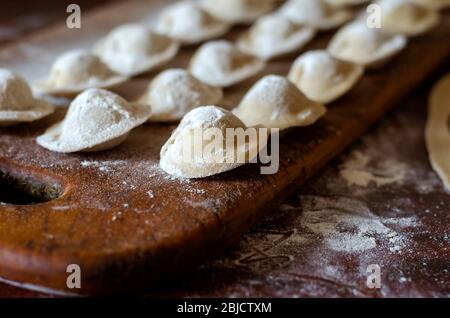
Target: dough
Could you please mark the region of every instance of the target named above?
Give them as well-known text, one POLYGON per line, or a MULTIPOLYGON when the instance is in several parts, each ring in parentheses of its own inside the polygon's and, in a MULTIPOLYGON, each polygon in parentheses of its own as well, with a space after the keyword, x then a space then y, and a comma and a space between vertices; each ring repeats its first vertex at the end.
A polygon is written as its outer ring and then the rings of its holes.
POLYGON ((207 42, 200 47, 190 61, 189 69, 192 74, 203 82, 213 86, 222 87, 228 87, 243 81, 259 73, 265 67, 265 63, 261 60, 241 51, 230 42, 223 40, 207 42))
POLYGON ((231 27, 229 23, 218 20, 200 8, 200 7, 195 1, 182 1, 168 7, 162 11, 158 19, 155 30, 160 33, 172 38, 184 44, 193 44, 214 38, 220 37, 229 31, 231 27))
POLYGON ((297 87, 284 77, 273 75, 269 75, 257 82, 244 97, 240 104, 233 112, 237 116, 248 126, 252 126, 261 125, 268 128, 278 128, 281 130, 296 126, 307 126, 312 124, 325 114, 326 108, 321 104, 308 100, 297 88, 297 87))
POLYGON ((438 10, 446 8, 450 6, 450 0, 410 0, 413 2, 423 6, 431 9, 438 10))
POLYGON ((243 165, 253 159, 248 156, 258 150, 258 141, 252 142, 246 140, 240 143, 235 142, 231 143, 226 139, 226 128, 235 128, 247 129, 246 125, 230 112, 219 107, 213 106, 205 106, 196 108, 187 114, 182 120, 179 125, 170 138, 162 148, 160 156, 160 167, 166 172, 174 176, 182 178, 203 178, 222 173, 236 168, 243 165), (209 152, 207 146, 215 144, 216 138, 204 134, 213 130, 220 132, 223 138, 219 140, 220 144, 218 148, 211 148, 209 152), (223 145, 232 144, 232 148, 223 145), (189 156, 189 149, 193 150, 189 156), (237 160, 237 158, 242 158, 245 160, 237 160), (195 147, 200 151, 194 151, 195 147), (232 149, 232 151, 226 151, 232 149))
POLYGON ((133 76, 147 72, 168 62, 174 58, 179 49, 179 44, 175 41, 165 36, 153 32, 143 25, 137 24, 125 24, 114 29, 103 39, 98 42, 94 49, 95 51, 109 67, 118 73, 127 76, 133 76))
POLYGON ((432 166, 444 183, 447 190, 450 191, 450 73, 441 79, 433 89, 429 103, 428 117, 425 134, 426 142, 432 166))
POLYGON ((327 30, 335 28, 350 20, 353 15, 350 10, 329 5, 325 0, 288 0, 281 8, 279 12, 284 16, 290 19, 295 23, 307 25, 314 27, 320 30, 327 30))
POLYGON ((19 75, 7 69, 0 68, 0 126, 4 126, 21 123, 22 122, 29 122, 37 120, 49 115, 54 112, 55 107, 42 100, 35 99, 27 82, 19 75))
POLYGON ((37 138, 37 143, 43 147, 56 152, 69 153, 82 151, 87 152, 106 150, 116 146, 125 140, 129 131, 147 121, 151 114, 150 108, 129 103, 119 96, 113 93, 100 89, 89 89, 79 95, 73 100, 63 121, 52 126, 42 135, 37 138))
POLYGON ((33 87, 37 91, 44 94, 65 95, 74 95, 83 91, 89 88, 111 88, 126 81, 127 77, 122 76, 114 72, 105 64, 101 61, 99 57, 85 50, 74 50, 65 53, 56 59, 52 67, 48 78, 36 82, 33 87))
POLYGON ((379 66, 404 49, 407 43, 407 39, 401 35, 391 35, 384 33, 379 29, 373 28, 369 28, 364 20, 356 20, 342 27, 333 37, 328 47, 328 51, 333 57, 358 64, 368 67, 374 67, 379 66))
POLYGON ((317 102, 327 104, 337 99, 346 93, 357 83, 364 73, 364 67, 350 62, 342 61, 331 56, 326 51, 320 50, 310 51, 300 56, 294 63, 289 74, 289 79, 310 99, 317 102))
POLYGON ((180 120, 183 116, 194 108, 199 106, 217 104, 223 97, 223 93, 221 88, 213 87, 203 83, 190 74, 186 71, 181 69, 170 69, 159 74, 150 84, 144 95, 137 102, 152 108, 152 114, 150 121, 164 122, 176 121, 180 120))
POLYGON ((200 0, 200 4, 203 9, 219 19, 227 22, 236 24, 243 23, 251 23, 259 17, 271 11, 275 7, 276 0, 200 0))
POLYGON ((254 24, 250 30, 242 35, 238 41, 238 47, 243 51, 258 57, 264 60, 268 60, 275 57, 298 51, 314 37, 316 33, 315 29, 311 27, 298 25, 295 24, 285 17, 276 14, 272 14, 261 18, 254 24))
POLYGON ((375 3, 381 7, 381 20, 382 30, 390 32, 394 34, 402 34, 408 36, 413 36, 425 33, 437 25, 440 20, 440 16, 437 11, 423 7, 414 3, 409 0, 380 0, 375 3))

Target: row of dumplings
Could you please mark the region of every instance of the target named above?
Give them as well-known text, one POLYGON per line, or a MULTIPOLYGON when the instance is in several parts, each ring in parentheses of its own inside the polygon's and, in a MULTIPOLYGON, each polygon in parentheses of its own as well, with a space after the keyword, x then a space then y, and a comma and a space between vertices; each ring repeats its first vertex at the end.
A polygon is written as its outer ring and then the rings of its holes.
MULTIPOLYGON (((295 126, 305 126, 313 123, 326 112, 324 104, 331 102, 346 93, 362 76, 365 67, 379 64, 401 50, 406 44, 406 38, 400 33, 388 33, 369 28, 361 18, 345 26, 335 35, 326 51, 320 50, 306 52, 295 61, 287 78, 273 75, 265 77, 256 83, 233 112, 216 107, 198 107, 202 105, 219 105, 223 95, 222 88, 233 85, 260 72, 265 66, 264 58, 248 51, 239 43, 257 30, 261 20, 290 21, 278 15, 271 14, 260 19, 235 45, 226 41, 213 41, 202 45, 192 59, 188 70, 174 69, 162 72, 150 84, 146 92, 138 101, 130 102, 113 93, 97 88, 107 88, 122 82, 132 75, 123 73, 125 68, 143 61, 149 65, 162 64, 161 60, 146 61, 144 57, 124 56, 114 71, 111 66, 116 59, 112 57, 109 63, 99 55, 79 50, 64 54, 53 66, 48 79, 40 82, 38 86, 45 87, 51 94, 84 92, 74 99, 63 122, 56 124, 36 140, 40 145, 51 150, 61 152, 96 151, 109 149, 123 142, 130 130, 146 121, 177 121, 184 118, 161 152, 161 165, 167 172, 182 177, 204 177, 232 169, 234 165, 217 165, 209 169, 204 167, 199 171, 185 164, 181 166, 171 156, 178 152, 176 138, 186 127, 192 117, 209 119, 212 113, 245 127, 261 125, 266 127, 283 129, 295 126)), ((28 85, 21 77, 6 70, 0 70, 0 122, 6 124, 39 119, 51 113, 54 107, 45 102, 34 98, 28 85)), ((112 47, 116 48, 123 44, 124 38, 133 38, 133 28, 161 39, 168 39, 139 25, 127 25, 118 28, 126 31, 112 47)), ((276 32, 260 43, 275 43, 274 47, 283 48, 283 27, 275 28, 276 23, 272 26, 276 32)), ((303 39, 312 38, 316 28, 305 25, 301 28, 297 25, 301 31, 303 39)), ((285 8, 295 2, 307 4, 306 0, 290 0, 278 11, 295 12, 285 8)), ((405 0, 384 0, 390 2, 410 8, 412 2, 405 0)), ((174 42, 161 42, 161 47, 170 47, 174 42)), ((420 16, 418 12, 409 10, 411 16, 420 16)), ((107 37, 96 46, 104 47, 107 37)), ((308 2, 311 7, 313 3, 326 3, 318 0, 308 2)), ((138 38, 135 43, 139 48, 143 43, 138 38)), ((285 36, 286 44, 292 40, 289 36, 285 36)), ((413 4, 412 8, 427 10, 413 4)), ((349 1, 354 4, 361 1, 349 1)), ((294 34, 287 30, 288 35, 294 34)), ((284 49, 283 54, 290 50, 284 49)))
MULTIPOLYGON (((126 80, 128 75, 136 74, 163 63, 176 54, 176 44, 141 25, 125 25, 114 30, 97 44, 95 51, 99 52, 99 56, 80 50, 66 53, 55 62, 47 79, 37 82, 35 88, 39 91, 54 94, 77 94, 89 88, 110 88, 126 80)), ((356 1, 290 0, 279 10, 280 14, 273 14, 260 18, 247 34, 244 34, 238 42, 238 47, 243 48, 246 39, 254 38, 261 55, 268 55, 287 52, 311 37, 313 33, 312 24, 324 28, 330 27, 331 21, 335 21, 334 26, 347 20, 332 18, 336 16, 350 16, 349 11, 339 11, 342 5, 353 4, 360 4, 368 1, 356 1), (290 16, 292 20, 304 23, 305 27, 295 30, 291 21, 281 17, 290 16), (275 48, 279 52, 269 52, 267 48, 275 48), (307 27, 307 17, 314 17, 307 27), (328 20, 328 26, 318 24, 328 20)), ((402 49, 406 43, 406 39, 400 35, 389 35, 377 29, 368 28, 361 19, 344 26, 333 39, 328 49, 330 55, 341 60, 339 64, 348 67, 356 79, 360 69, 341 62, 346 61, 366 66, 379 64, 402 49)), ((200 2, 202 7, 195 1, 183 1, 169 7, 163 11, 157 23, 158 28, 162 33, 163 25, 170 25, 177 29, 176 25, 182 21, 191 21, 191 29, 186 26, 180 29, 192 31, 188 34, 202 34, 201 29, 210 30, 211 16, 219 16, 214 21, 226 20, 235 23, 248 22, 272 8, 275 0, 259 1, 234 0, 230 1, 212 1, 205 0, 200 2), (233 11, 236 19, 230 18, 233 11), (214 2, 214 7, 206 4, 214 2), (180 19, 184 16, 192 19, 180 19), (226 17, 219 17, 224 12, 226 17), (211 7, 209 11, 202 10, 211 7), (214 8, 221 8, 214 12, 214 8)), ((235 84, 261 71, 264 66, 263 62, 244 53, 253 49, 242 50, 225 41, 213 41, 202 46, 192 59, 190 66, 191 73, 203 82, 212 86, 223 87, 235 84)), ((423 31, 435 24, 439 13, 416 6, 409 0, 383 0, 378 2, 383 8, 383 16, 386 21, 403 21, 403 28, 423 31)), ((310 54, 297 60, 289 77, 311 99, 326 103, 332 101, 333 96, 317 96, 310 84, 322 82, 307 79, 327 72, 314 71, 309 73, 304 71, 310 69, 336 70, 338 61, 324 54, 310 54)), ((431 7, 442 7, 450 2, 447 0, 415 0, 431 7)), ((153 95, 145 94, 140 100, 153 95)), ((220 95, 215 89, 215 96, 220 95)), ((346 85, 352 86, 350 80, 346 85)), ((155 120, 159 117, 156 111, 155 120)))
POLYGON ((66 53, 59 57, 53 65, 47 78, 37 82, 34 86, 36 92, 57 95, 73 95, 79 93, 88 88, 111 88, 126 81, 131 77, 148 72, 169 62, 175 57, 181 45, 194 44, 222 36, 229 31, 233 24, 247 22, 272 9, 277 1, 273 0, 252 1, 246 0, 233 0, 219 1, 215 0, 189 1, 184 0, 169 6, 160 13, 155 26, 151 28, 144 24, 131 23, 119 26, 112 30, 103 38, 95 44, 92 52, 77 50, 66 53))
MULTIPOLYGON (((186 113, 194 108, 202 105, 219 104, 224 96, 221 88, 203 82, 186 70, 178 69, 169 69, 161 73, 152 80, 144 94, 132 104, 138 104, 152 112, 149 121, 158 122, 171 122, 180 120, 186 113)), ((299 57, 293 65, 289 74, 290 86, 294 87, 295 83, 299 90, 297 95, 304 94, 313 102, 328 103, 340 97, 352 87, 363 74, 363 67, 356 64, 335 59, 327 51, 317 50, 307 52, 299 57)), ((31 90, 25 80, 18 75, 3 69, 0 81, 5 97, 2 106, 10 111, 19 109, 25 104, 32 110, 32 105, 28 102, 23 102, 21 96, 32 96, 31 90)), ((247 76, 255 70, 248 70, 253 67, 251 62, 247 66, 243 60, 242 68, 237 70, 237 76, 233 72, 221 74, 224 79, 230 81, 236 81, 238 76, 247 76)), ((229 61, 240 57, 239 51, 229 51, 229 61)), ((249 109, 248 120, 258 117, 258 111, 249 109)), ((215 43, 229 48, 233 45, 223 41, 215 43)), ((266 90, 272 93, 277 91, 276 87, 266 90)), ((16 116, 16 122, 27 120, 16 116)), ((292 98, 301 104, 302 98, 292 98)), ((9 118, 4 124, 13 123, 9 118)), ((41 115, 49 115, 49 110, 41 115)), ((280 101, 284 102, 281 96, 280 101)))
MULTIPOLYGON (((183 154, 184 136, 189 135, 192 129, 220 128, 225 136, 225 128, 243 128, 261 125, 271 128, 286 129, 290 127, 312 125, 327 111, 323 104, 332 102, 346 93, 356 84, 363 74, 365 67, 380 66, 406 46, 407 41, 406 36, 415 36, 429 30, 439 22, 439 12, 408 1, 397 1, 378 1, 384 13, 382 23, 393 26, 386 29, 369 28, 363 16, 341 28, 333 38, 326 50, 309 51, 297 58, 289 72, 288 79, 274 75, 266 76, 254 85, 235 109, 231 112, 215 106, 209 106, 197 108, 188 113, 161 150, 160 166, 164 171, 177 177, 198 178, 206 177, 234 169, 242 164, 231 161, 219 164, 206 161, 201 157, 195 158, 188 162, 178 160, 183 154), (395 19, 403 19, 403 23, 394 23, 395 19)), ((279 36, 281 28, 276 29, 276 23, 262 27, 258 22, 263 21, 289 21, 273 15, 262 18, 238 41, 238 49, 262 59, 270 59, 273 55, 261 56, 242 47, 239 43, 244 38, 265 29, 267 33, 266 41, 264 33, 259 32, 259 53, 264 45, 284 49, 281 40, 289 37, 279 36)), ((260 145, 247 144, 245 148, 236 144, 236 152, 245 152, 248 156, 248 150, 260 145)), ((211 42, 204 45, 199 51, 207 48, 225 46, 224 42, 211 42)), ((277 52, 281 55, 291 51, 287 50, 277 52)), ((315 31, 310 27, 309 32, 315 31)), ((246 66, 252 65, 247 61, 246 66)), ((312 33, 307 36, 312 38, 312 33)))
MULTIPOLYGON (((335 1, 331 4, 322 0, 289 0, 277 13, 262 17, 237 42, 237 46, 225 41, 211 41, 200 47, 192 59, 189 69, 192 74, 205 83, 213 86, 224 87, 230 86, 256 74, 264 68, 265 64, 262 60, 287 53, 296 51, 314 36, 316 27, 327 28, 341 24, 351 17, 350 11, 336 4, 348 4, 348 1, 335 1), (307 21, 307 17, 313 17, 311 21, 307 21), (347 17, 337 19, 336 16, 347 17), (295 25, 294 20, 301 24, 295 25)), ((85 51, 77 50, 64 54, 54 64, 47 79, 38 82, 35 86, 36 91, 52 94, 75 94, 89 88, 111 88, 125 81, 131 76, 147 71, 166 62, 176 56, 177 44, 168 38, 149 30, 144 25, 130 24, 116 28, 96 45, 95 51, 99 56, 85 51)), ((389 34, 385 32, 389 21, 401 21, 400 25, 412 33, 423 32, 437 23, 439 14, 435 11, 421 7, 408 0, 383 0, 378 2, 383 9, 384 25, 383 31, 375 28, 368 28, 362 18, 343 27, 333 39, 328 48, 329 53, 335 58, 365 66, 377 65, 402 49, 406 44, 406 38, 398 34, 389 34)), ((179 29, 189 30, 188 34, 202 34, 201 29, 214 30, 208 25, 210 19, 197 17, 206 14, 195 1, 183 1, 165 9, 160 16, 157 29, 162 30, 162 25, 171 25, 175 28, 180 21, 191 21, 197 27, 184 27, 179 29), (187 19, 181 17, 189 15, 195 18, 187 19)), ((226 5, 229 10, 241 12, 237 16, 243 16, 247 9, 252 12, 261 12, 253 7, 261 5, 264 1, 253 1, 235 0, 226 5)), ((214 7, 224 6, 219 0, 214 7)), ((362 1, 351 1, 353 5, 362 1)), ((311 58, 308 61, 318 61, 311 58)))
MULTIPOLYGON (((178 121, 191 111, 203 105, 217 105, 222 98, 222 90, 200 82, 186 70, 178 69, 171 69, 163 72, 152 81, 148 93, 136 102, 129 102, 113 92, 96 88, 85 90, 72 101, 63 121, 52 126, 42 135, 37 138, 38 144, 52 151, 67 153, 86 151, 99 151, 112 148, 124 141, 131 130, 147 121, 152 120, 152 108, 157 114, 156 121, 178 121), (149 100, 155 106, 149 107, 149 100)), ((284 77, 272 75, 261 78, 244 97, 239 105, 233 112, 237 116, 248 126, 262 125, 266 127, 283 129, 295 126, 305 126, 313 123, 325 113, 325 107, 306 98, 294 84, 284 77)), ((0 69, 0 121, 4 125, 36 120, 51 114, 55 107, 34 97, 29 86, 21 76, 8 70, 0 69)))
POLYGON ((215 0, 204 0, 202 1, 182 1, 169 6, 161 12, 154 28, 152 29, 143 24, 130 23, 115 28, 96 44, 91 52, 83 50, 76 50, 65 53, 57 58, 51 69, 47 78, 40 80, 33 85, 33 89, 40 94, 63 95, 73 96, 89 88, 112 88, 126 81, 131 77, 148 72, 167 63, 175 57, 181 44, 194 44, 224 35, 231 28, 231 24, 249 22, 272 9, 277 1, 273 0, 252 1, 244 0, 219 1, 215 0), (217 7, 223 9, 216 11, 217 7))
MULTIPOLYGON (((200 2, 190 1, 183 1, 170 6, 162 12, 153 31, 141 24, 129 24, 117 27, 95 45, 93 52, 77 50, 66 53, 59 57, 52 67, 47 78, 36 82, 33 89, 40 93, 56 95, 74 95, 88 88, 111 88, 126 81, 131 77, 147 72, 172 60, 178 52, 179 43, 196 43, 224 34, 230 27, 229 21, 239 22, 248 21, 272 8, 275 0, 252 1, 244 0, 222 1, 205 0, 200 2), (233 20, 230 12, 235 12, 235 20, 233 20), (228 22, 224 22, 215 17, 216 15, 228 22), (248 20, 244 19, 247 14, 248 20)), ((312 39, 317 31, 338 27, 352 18, 354 11, 336 4, 348 4, 348 1, 312 0, 290 0, 274 13, 263 16, 233 44, 225 41, 211 41, 200 47, 192 59, 189 68, 190 72, 200 80, 207 84, 219 87, 231 86, 261 71, 265 65, 265 61, 289 53, 296 52, 312 39)), ((417 4, 411 0, 381 0, 377 2, 382 9, 382 30, 367 27, 364 16, 348 24, 339 31, 330 43, 328 50, 333 57, 365 66, 372 66, 401 50, 406 44, 406 35, 415 35, 423 33, 436 25, 439 20, 439 12, 417 4)), ((448 2, 448 0, 420 0, 427 3, 448 2)), ((349 1, 358 4, 363 1, 349 1)))

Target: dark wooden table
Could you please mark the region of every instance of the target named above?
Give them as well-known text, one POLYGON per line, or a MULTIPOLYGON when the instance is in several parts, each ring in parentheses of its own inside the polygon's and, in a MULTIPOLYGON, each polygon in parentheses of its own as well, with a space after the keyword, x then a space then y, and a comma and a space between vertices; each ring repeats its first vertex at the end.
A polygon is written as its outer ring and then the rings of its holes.
MULTIPOLYGON (((235 246, 195 271, 166 284, 164 288, 147 292, 143 296, 156 297, 322 297, 450 297, 450 291, 450 197, 429 165, 423 137, 428 90, 439 76, 450 70, 450 65, 437 72, 431 79, 424 79, 424 83, 355 145, 332 163, 249 233, 235 246), (381 289, 370 290, 366 284, 368 266, 377 264, 381 271, 381 289)), ((14 37, 0 39, 1 43, 15 40, 37 28, 24 26, 22 18, 13 13, 8 16, 0 25, 7 26, 14 37)), ((39 20, 39 28, 65 18, 65 6, 49 0, 46 10, 36 14, 47 18, 39 20)), ((0 297, 48 297, 49 295, 0 284, 0 297)), ((30 5, 27 21, 36 15, 30 5)), ((9 11, 20 13, 15 5, 9 11)), ((94 1, 86 1, 91 7, 94 1)))

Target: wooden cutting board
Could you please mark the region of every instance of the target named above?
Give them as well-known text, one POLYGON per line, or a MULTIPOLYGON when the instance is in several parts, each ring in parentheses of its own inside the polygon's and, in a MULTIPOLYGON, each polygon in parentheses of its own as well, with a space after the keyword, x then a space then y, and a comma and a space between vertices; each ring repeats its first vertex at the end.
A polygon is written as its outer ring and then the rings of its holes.
MULTIPOLYGON (((52 153, 36 145, 34 138, 53 122, 62 119, 65 109, 60 109, 54 116, 34 124, 0 129, 0 179, 2 194, 0 200, 14 202, 0 205, 0 276, 10 281, 53 289, 86 294, 149 288, 169 277, 195 267, 218 253, 237 239, 273 208, 365 131, 450 56, 450 14, 447 13, 440 26, 425 36, 412 39, 407 49, 382 69, 370 71, 351 93, 329 107, 329 113, 313 127, 292 129, 281 134, 280 171, 277 175, 261 176, 257 166, 245 166, 228 173, 202 180, 178 180, 158 169, 159 150, 175 126, 163 125, 145 125, 135 130, 122 146, 104 153, 67 155, 52 153), (66 284, 68 264, 79 264, 82 271, 82 289, 68 290, 66 284), (28 196, 3 195, 13 183, 28 196), (24 201, 33 201, 41 203, 23 205, 24 201)), ((0 51, 0 65, 22 72, 31 80, 42 76, 56 55, 72 47, 86 47, 113 25, 142 18, 151 11, 154 15, 162 2, 151 3, 136 1, 102 8, 83 17, 83 27, 80 31, 67 30, 64 25, 54 27, 0 51)), ((155 74, 149 74, 120 87, 117 91, 127 98, 136 97, 155 74)), ((250 86, 256 81, 257 77, 226 91, 225 107, 235 105, 250 86)), ((265 73, 286 74, 294 58, 290 57, 270 63, 265 73)), ((169 67, 186 65, 195 48, 184 50, 169 67)), ((331 34, 324 34, 306 49, 324 47, 331 34)), ((234 39, 239 30, 229 36, 234 39)))

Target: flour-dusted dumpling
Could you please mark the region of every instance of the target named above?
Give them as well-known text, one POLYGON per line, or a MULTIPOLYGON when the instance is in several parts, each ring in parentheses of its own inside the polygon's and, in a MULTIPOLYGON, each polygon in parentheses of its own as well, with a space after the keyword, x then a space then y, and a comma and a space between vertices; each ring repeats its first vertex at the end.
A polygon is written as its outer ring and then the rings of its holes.
POLYGON ((416 4, 408 0, 383 0, 375 2, 381 7, 381 25, 383 30, 395 34, 403 34, 409 36, 419 35, 429 30, 437 25, 440 19, 440 15, 438 11, 432 10, 416 4))
POLYGON ((408 39, 401 35, 389 35, 376 28, 369 28, 364 20, 357 20, 342 27, 335 35, 328 46, 328 50, 331 55, 337 58, 362 65, 368 67, 374 67, 380 65, 405 48, 408 39))
POLYGON ((238 83, 257 74, 265 68, 265 63, 261 60, 241 51, 230 42, 221 40, 219 41, 213 41, 206 43, 200 47, 191 60, 189 68, 191 73, 200 80, 210 85, 220 87, 227 87, 238 83))
POLYGON ((73 100, 63 121, 52 126, 42 135, 37 138, 38 144, 52 151, 64 153, 101 151, 113 148, 123 142, 131 130, 148 120, 151 114, 150 108, 143 106, 129 103, 119 96, 106 90, 98 89, 89 89, 79 95, 73 100))
POLYGON ((275 6, 277 0, 200 0, 200 4, 204 10, 219 19, 231 23, 249 23, 272 10, 275 6))
POLYGON ((425 137, 430 160, 433 168, 442 180, 448 191, 450 191, 450 74, 448 74, 435 85, 431 94, 428 107, 428 118, 425 133, 425 137))
POLYGON ((326 30, 335 28, 350 20, 353 16, 352 12, 345 8, 340 8, 330 5, 323 0, 290 0, 281 7, 279 13, 296 23, 311 26, 321 30, 326 30))
POLYGON ((0 68, 0 126, 5 126, 25 122, 31 122, 42 118, 54 112, 55 107, 42 100, 35 99, 27 82, 19 75, 9 70, 0 68))
POLYGON ((310 99, 314 101, 326 104, 338 99, 352 88, 362 76, 364 71, 363 67, 354 63, 340 60, 332 57, 328 52, 321 50, 317 50, 307 52, 298 58, 294 63, 289 74, 289 79, 310 99))
POLYGON ((353 6, 365 4, 371 1, 372 0, 325 0, 328 4, 339 7, 346 6, 353 6))
POLYGON ((184 178, 203 178, 232 170, 249 162, 256 157, 260 148, 264 146, 268 139, 262 139, 256 134, 254 139, 240 138, 235 138, 229 134, 230 130, 234 133, 245 132, 247 128, 243 122, 229 111, 215 106, 205 106, 194 109, 185 116, 161 150, 160 157, 160 167, 166 172, 174 176, 184 178))
POLYGON ((244 33, 238 40, 238 47, 245 52, 266 60, 279 56, 297 51, 312 39, 316 33, 315 29, 311 27, 298 25, 292 22, 287 18, 277 14, 272 14, 259 19, 248 32, 244 33))
POLYGON ((269 75, 257 82, 244 97, 239 106, 233 110, 233 113, 243 121, 248 126, 262 125, 268 128, 274 128, 285 129, 296 126, 307 126, 312 124, 325 114, 326 108, 322 105, 306 98, 298 88, 286 78, 274 75, 269 75))
POLYGON ((56 59, 52 67, 48 78, 35 82, 33 88, 39 93, 59 95, 74 95, 90 88, 111 88, 126 81, 127 77, 118 74, 112 70, 97 56, 85 50, 74 50, 65 53, 56 59))
POLYGON ((438 10, 450 7, 450 0, 410 0, 413 2, 423 6, 430 9, 438 10))
POLYGON ((149 85, 147 90, 144 94, 137 102, 143 105, 148 105, 152 110, 152 115, 149 121, 162 122, 178 121, 187 113, 193 109, 200 106, 217 104, 222 99, 223 95, 222 89, 208 85, 200 81, 186 71, 181 69, 172 69, 163 72, 156 77, 149 85))
POLYGON ((168 7, 161 12, 158 19, 155 30, 159 33, 175 39, 184 44, 193 44, 221 36, 228 32, 231 27, 229 23, 219 20, 200 8, 197 2, 184 0, 168 7))
POLYGON ((133 76, 147 72, 168 62, 174 58, 178 51, 179 45, 176 41, 166 36, 155 33, 143 25, 137 24, 128 24, 117 27, 113 30, 95 46, 95 51, 109 67, 120 74, 128 76, 133 76))

